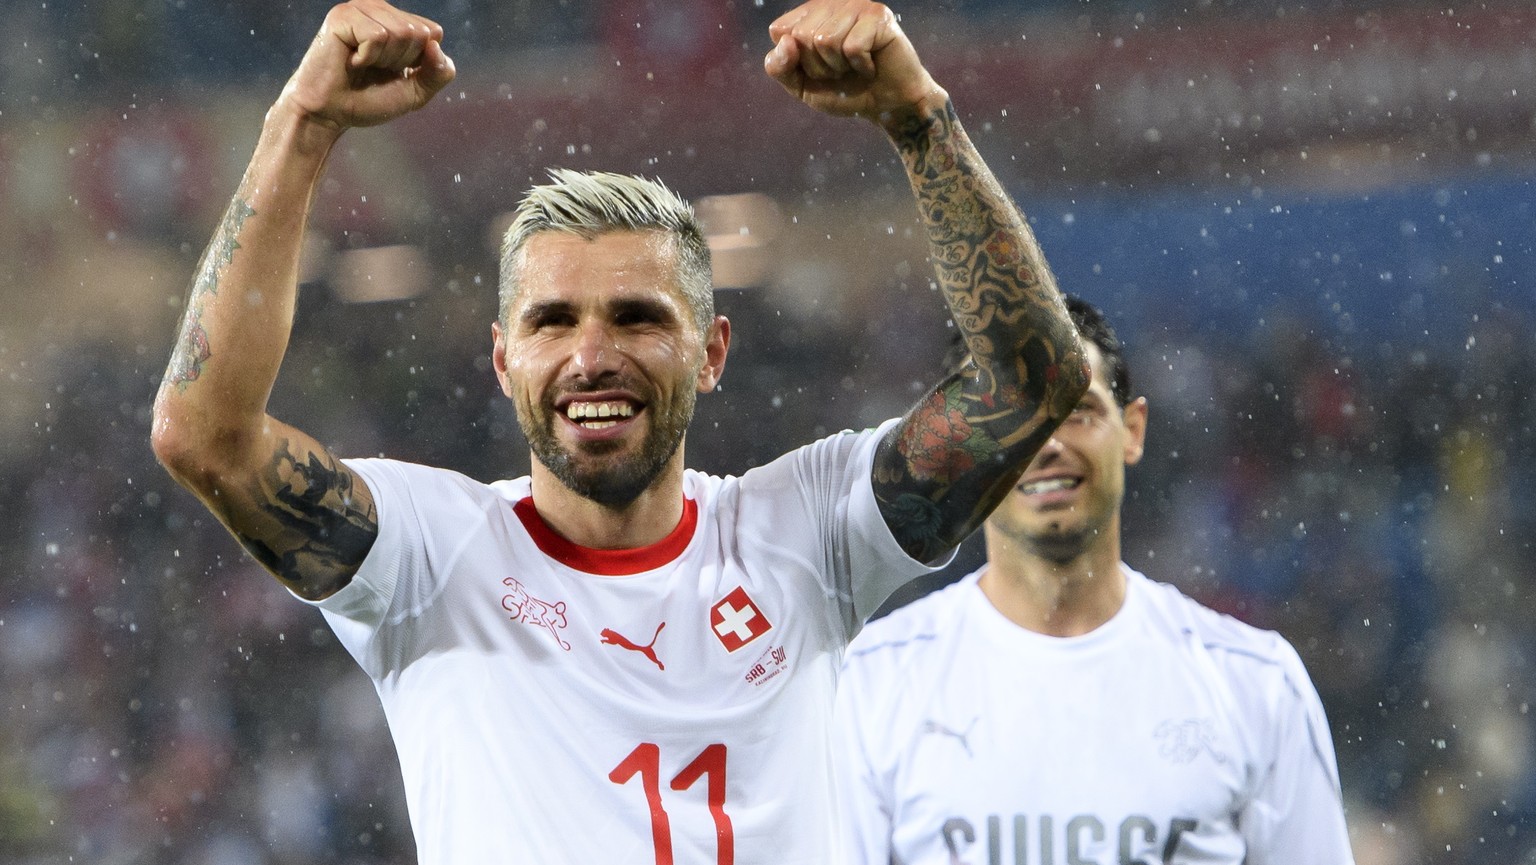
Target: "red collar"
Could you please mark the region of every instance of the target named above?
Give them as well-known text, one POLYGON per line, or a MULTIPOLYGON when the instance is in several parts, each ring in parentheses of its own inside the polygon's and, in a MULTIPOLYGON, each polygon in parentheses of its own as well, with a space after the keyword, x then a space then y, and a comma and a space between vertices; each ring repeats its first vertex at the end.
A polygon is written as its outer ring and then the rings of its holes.
POLYGON ((601 576, 627 576, 658 568, 676 559, 691 541, 697 525, 698 509, 695 500, 685 498, 682 516, 677 526, 665 537, 653 544, 632 549, 597 549, 578 545, 562 537, 549 527, 536 510, 530 495, 514 504, 514 511, 539 549, 547 555, 574 569, 601 576))

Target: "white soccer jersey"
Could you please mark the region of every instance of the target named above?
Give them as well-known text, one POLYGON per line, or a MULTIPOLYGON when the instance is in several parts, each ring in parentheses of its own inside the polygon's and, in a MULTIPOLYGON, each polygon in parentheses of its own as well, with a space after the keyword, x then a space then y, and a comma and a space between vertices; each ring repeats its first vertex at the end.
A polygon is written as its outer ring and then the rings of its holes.
POLYGON ((1022 629, 997 612, 978 586, 979 572, 868 625, 849 650, 837 705, 839 784, 849 832, 848 865, 1194 865, 1339 865, 1351 861, 1331 738, 1319 699, 1295 651, 1282 637, 1216 613, 1126 567, 1128 586, 1124 606, 1108 623, 1081 637, 1055 638, 1022 629))
POLYGON ((879 431, 833 435, 735 479, 685 473, 685 518, 669 538, 641 550, 599 551, 574 546, 549 530, 533 510, 528 478, 485 485, 451 472, 387 460, 346 461, 365 479, 377 500, 380 536, 351 584, 319 604, 340 639, 376 684, 401 761, 413 831, 422 865, 539 865, 826 864, 836 843, 829 727, 843 650, 860 622, 898 584, 927 570, 900 550, 877 509, 869 476, 879 431))

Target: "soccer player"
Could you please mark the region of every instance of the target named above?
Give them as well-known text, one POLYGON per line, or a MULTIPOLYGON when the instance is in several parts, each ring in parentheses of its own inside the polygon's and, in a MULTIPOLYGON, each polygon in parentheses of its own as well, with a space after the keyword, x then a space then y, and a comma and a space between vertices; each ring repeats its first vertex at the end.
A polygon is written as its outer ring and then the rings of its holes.
POLYGON ((1319 698, 1296 652, 1282 637, 1204 608, 1168 584, 1155 582, 1121 562, 1120 513, 1126 468, 1142 457, 1148 412, 1146 398, 1134 399, 1120 342, 1098 309, 1071 297, 1068 306, 1092 360, 1091 388, 1031 464, 1014 490, 984 523, 987 561, 979 570, 866 626, 849 648, 835 714, 841 804, 848 816, 850 865, 1088 865, 1207 863, 1211 865, 1341 865, 1352 862, 1331 739, 1319 698))
POLYGON ((437 24, 374 0, 335 6, 265 120, 250 166, 196 274, 180 336, 155 406, 155 454, 287 588, 318 607, 378 690, 399 755, 421 863, 720 863, 827 865, 837 845, 830 745, 835 682, 847 640, 893 587, 944 559, 1004 495, 1087 387, 1086 356, 1030 231, 964 135, 944 90, 930 77, 887 7, 867 0, 815 0, 772 23, 765 71, 813 109, 870 120, 889 136, 906 167, 928 230, 941 291, 977 365, 973 375, 944 377, 915 409, 872 430, 830 436, 734 479, 685 470, 683 444, 697 394, 712 391, 725 366, 731 326, 712 309, 709 252, 690 206, 657 182, 602 173, 559 172, 525 197, 504 240, 498 320, 492 325, 494 373, 516 412, 533 456, 530 476, 485 484, 445 470, 384 459, 339 459, 308 434, 268 415, 266 403, 291 330, 301 234, 326 155, 348 127, 378 124, 422 107, 455 75, 437 24))

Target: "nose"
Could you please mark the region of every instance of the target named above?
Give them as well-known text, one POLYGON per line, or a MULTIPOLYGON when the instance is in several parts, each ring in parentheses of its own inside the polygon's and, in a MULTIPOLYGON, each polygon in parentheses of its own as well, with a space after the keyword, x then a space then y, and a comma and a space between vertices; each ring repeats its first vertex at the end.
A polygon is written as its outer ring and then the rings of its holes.
POLYGON ((1034 465, 1039 466, 1049 462, 1059 457, 1063 450, 1063 445, 1054 433, 1043 445, 1033 461, 1034 465))
POLYGON ((571 360, 571 366, 578 379, 589 381, 595 381, 608 374, 617 371, 622 364, 622 356, 609 328, 598 322, 588 322, 580 326, 576 334, 571 360))

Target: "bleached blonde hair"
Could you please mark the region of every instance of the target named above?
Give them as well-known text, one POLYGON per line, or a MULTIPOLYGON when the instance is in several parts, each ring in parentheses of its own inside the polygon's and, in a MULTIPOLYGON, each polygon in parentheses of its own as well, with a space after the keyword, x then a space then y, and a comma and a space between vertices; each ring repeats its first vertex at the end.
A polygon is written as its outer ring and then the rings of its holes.
POLYGON ((657 180, 617 173, 550 169, 551 183, 531 187, 517 207, 514 218, 503 238, 500 257, 499 316, 504 328, 514 298, 518 295, 521 265, 528 241, 538 232, 559 231, 590 239, 608 231, 662 231, 670 238, 676 254, 677 277, 700 333, 706 332, 714 317, 710 251, 700 223, 691 204, 657 180))

